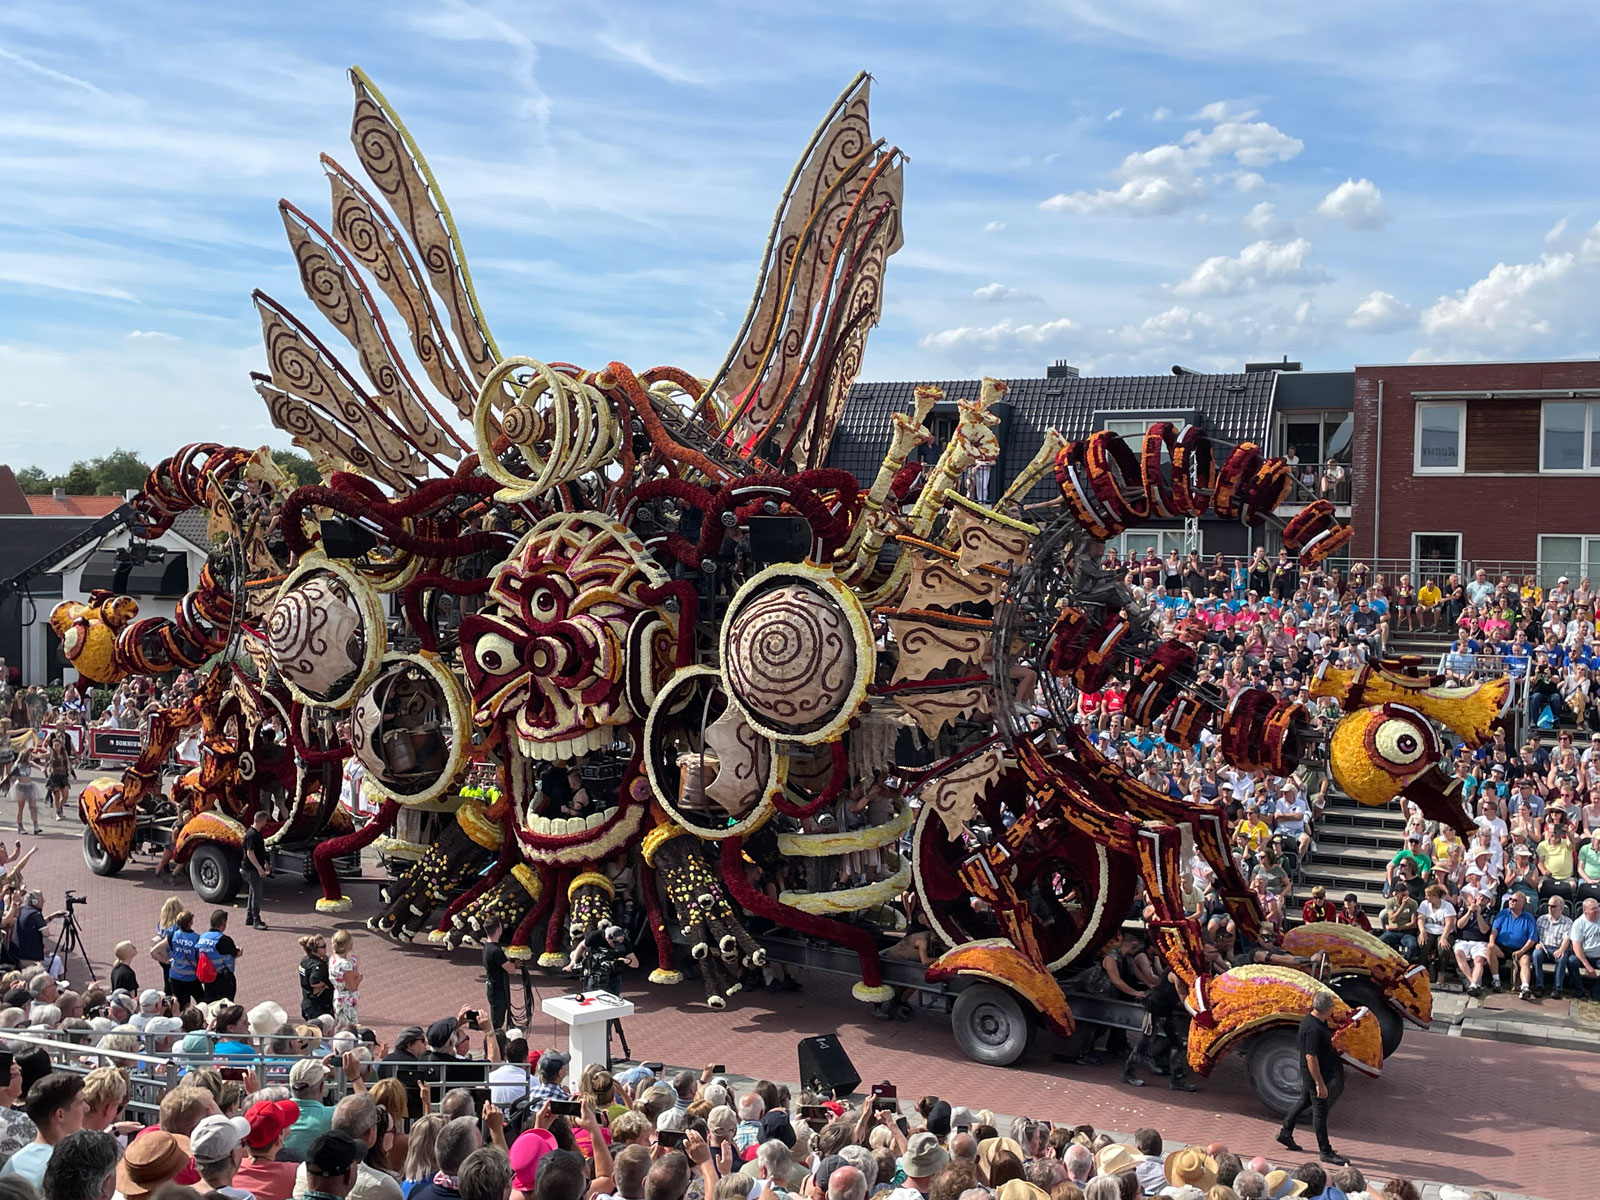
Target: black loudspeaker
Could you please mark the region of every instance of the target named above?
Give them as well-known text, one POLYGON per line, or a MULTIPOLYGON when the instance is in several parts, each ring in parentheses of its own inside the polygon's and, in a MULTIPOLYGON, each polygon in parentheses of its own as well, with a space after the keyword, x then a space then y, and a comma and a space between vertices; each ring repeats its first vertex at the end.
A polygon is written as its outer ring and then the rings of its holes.
POLYGON ((837 1097, 852 1094, 862 1079, 836 1036, 822 1035, 802 1039, 798 1045, 799 1077, 802 1088, 837 1097))
POLYGON ((762 564, 804 561, 813 550, 813 532, 810 523, 804 516, 796 514, 753 515, 748 520, 751 559, 762 564))

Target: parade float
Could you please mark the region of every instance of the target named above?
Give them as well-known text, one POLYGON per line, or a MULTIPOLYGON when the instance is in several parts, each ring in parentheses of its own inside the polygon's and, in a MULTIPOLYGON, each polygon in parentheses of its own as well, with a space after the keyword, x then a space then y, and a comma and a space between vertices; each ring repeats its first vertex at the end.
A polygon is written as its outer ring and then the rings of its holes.
MULTIPOLYGON (((142 619, 124 596, 61 607, 52 620, 81 676, 106 684, 132 673, 202 672, 197 693, 156 717, 142 760, 84 790, 85 856, 99 874, 119 871, 161 801, 176 807, 162 851, 213 902, 233 895, 243 826, 265 809, 272 846, 311 846, 327 914, 349 909, 333 864, 377 842, 401 868, 368 926, 393 938, 456 945, 503 921, 509 953, 553 968, 583 936, 637 908, 652 984, 700 973, 706 1003, 721 1008, 782 938, 850 956, 858 1000, 891 1006, 897 984, 948 997, 960 1045, 980 1061, 1010 1063, 1042 1027, 1070 1036, 1076 1017, 1062 982, 1117 934, 1142 882, 1158 954, 1178 978, 1190 1017, 1189 1064, 1203 1075, 1232 1050, 1251 1055, 1258 1093, 1281 1107, 1295 1053, 1283 1040, 1323 984, 1291 969, 1241 967, 1211 975, 1183 895, 1192 859, 1206 862, 1237 928, 1254 937, 1262 918, 1233 861, 1225 811, 1157 794, 1098 753, 1074 719, 1077 692, 1123 680, 1132 722, 1164 717, 1167 740, 1187 748, 1209 729, 1232 764, 1284 774, 1316 757, 1363 803, 1408 795, 1457 826, 1465 819, 1441 769, 1441 729, 1481 742, 1504 700, 1504 688, 1452 689, 1389 663, 1317 680, 1348 714, 1325 744, 1298 703, 1252 688, 1229 697, 1198 678, 1193 645, 1162 634, 1131 592, 1100 568, 1104 541, 1145 521, 1208 514, 1266 526, 1310 569, 1349 540, 1324 500, 1277 518, 1290 479, 1285 462, 1162 422, 1134 443, 1105 431, 1071 442, 1053 432, 993 505, 960 495, 963 473, 994 461, 997 380, 961 398, 954 436, 937 445, 925 422, 940 389, 919 388, 870 483, 823 464, 883 302, 884 267, 901 244, 902 154, 871 133, 865 75, 842 93, 801 155, 773 218, 754 294, 726 359, 706 376, 673 366, 576 365, 501 351, 474 289, 454 219, 416 143, 371 79, 354 69, 353 167, 324 154, 331 216, 279 203, 289 244, 321 331, 258 291, 267 362, 254 381, 272 419, 320 468, 322 483, 295 487, 262 451, 195 443, 159 464, 136 502, 148 537, 194 506, 208 511, 214 552, 174 618, 142 619), (914 907, 938 941, 931 967, 883 961, 914 907), (161 765, 181 731, 200 726, 201 765, 160 798, 161 765), (354 761, 373 816, 357 829, 337 802, 342 771, 354 761), (1058 502, 1024 510, 1022 499, 1044 481, 1058 502)), ((1341 992, 1336 1043, 1357 1067, 1376 1074, 1385 1050, 1377 1009, 1427 1024, 1428 980, 1382 943, 1331 924, 1309 932, 1341 992)))

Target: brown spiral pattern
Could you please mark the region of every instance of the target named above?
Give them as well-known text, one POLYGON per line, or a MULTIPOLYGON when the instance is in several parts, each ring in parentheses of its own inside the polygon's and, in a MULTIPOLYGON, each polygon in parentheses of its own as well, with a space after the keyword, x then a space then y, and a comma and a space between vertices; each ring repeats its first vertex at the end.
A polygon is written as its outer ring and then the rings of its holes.
POLYGON ((765 724, 801 734, 835 718, 848 699, 856 668, 855 646, 844 614, 829 597, 805 585, 782 585, 746 603, 734 618, 727 635, 728 659, 725 667, 729 684, 741 704, 765 724))
POLYGON ((316 671, 319 660, 328 655, 331 646, 325 634, 328 618, 325 607, 330 589, 325 581, 313 579, 278 599, 271 610, 267 628, 269 650, 280 672, 294 679, 306 678, 316 671))

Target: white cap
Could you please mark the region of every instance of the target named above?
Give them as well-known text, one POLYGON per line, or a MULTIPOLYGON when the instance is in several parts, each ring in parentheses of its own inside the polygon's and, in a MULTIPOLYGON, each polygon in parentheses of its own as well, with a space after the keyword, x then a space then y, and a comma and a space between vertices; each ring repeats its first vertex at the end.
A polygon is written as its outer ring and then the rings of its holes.
POLYGON ((199 1162, 219 1162, 225 1159, 250 1135, 250 1123, 243 1117, 230 1117, 219 1114, 212 1114, 202 1119, 192 1130, 190 1136, 190 1149, 193 1156, 199 1162))

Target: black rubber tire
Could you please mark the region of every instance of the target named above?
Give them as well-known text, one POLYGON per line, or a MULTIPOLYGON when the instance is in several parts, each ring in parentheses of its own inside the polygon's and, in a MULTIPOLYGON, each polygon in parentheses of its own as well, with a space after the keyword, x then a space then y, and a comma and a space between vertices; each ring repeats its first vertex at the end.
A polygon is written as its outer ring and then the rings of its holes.
POLYGON ((974 984, 957 994, 952 1013, 952 1027, 955 1039, 963 1052, 974 1061, 993 1066, 1009 1066, 1026 1055, 1034 1030, 1033 1015, 1011 991, 989 984, 974 984))
POLYGON ((1381 1033, 1383 1058, 1387 1061, 1400 1046, 1405 1030, 1406 1020, 1384 997, 1381 988, 1369 978, 1361 975, 1333 979, 1331 986, 1337 995, 1352 1008, 1367 1007, 1377 1019, 1381 1033))
POLYGON ((93 874, 103 877, 109 877, 117 875, 126 863, 126 859, 113 857, 106 849, 96 834, 92 826, 86 825, 84 829, 82 850, 85 862, 93 874))
POLYGON ((241 884, 240 855, 216 844, 206 844, 197 848, 189 858, 188 866, 191 885, 201 900, 212 904, 224 904, 232 902, 241 884))
POLYGON ((1300 1093, 1302 1072, 1297 1045, 1297 1030, 1289 1027, 1271 1027, 1257 1034, 1248 1045, 1247 1067, 1252 1089, 1257 1098, 1268 1111, 1281 1118, 1289 1112, 1296 1102, 1300 1093))

